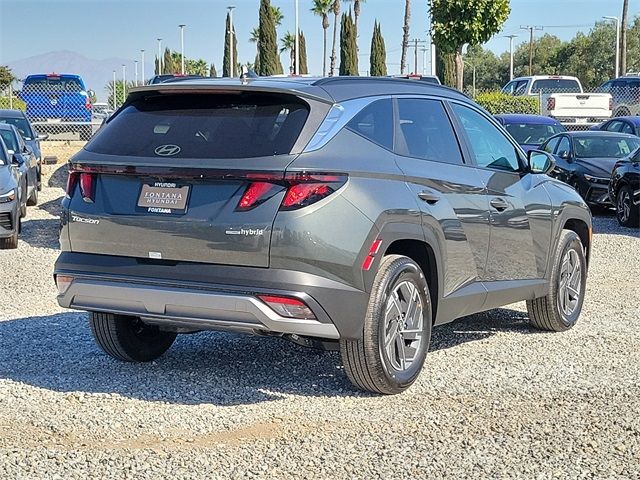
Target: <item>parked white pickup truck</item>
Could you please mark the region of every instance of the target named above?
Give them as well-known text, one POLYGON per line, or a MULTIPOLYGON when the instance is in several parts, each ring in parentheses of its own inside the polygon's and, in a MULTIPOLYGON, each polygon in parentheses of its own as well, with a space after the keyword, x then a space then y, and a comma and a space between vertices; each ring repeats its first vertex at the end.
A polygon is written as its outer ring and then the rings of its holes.
POLYGON ((611 95, 607 93, 584 93, 581 83, 576 77, 564 76, 531 76, 515 78, 502 88, 503 93, 519 96, 537 96, 540 100, 540 114, 552 117, 569 127, 573 125, 593 125, 609 119, 612 115, 613 100, 611 95))

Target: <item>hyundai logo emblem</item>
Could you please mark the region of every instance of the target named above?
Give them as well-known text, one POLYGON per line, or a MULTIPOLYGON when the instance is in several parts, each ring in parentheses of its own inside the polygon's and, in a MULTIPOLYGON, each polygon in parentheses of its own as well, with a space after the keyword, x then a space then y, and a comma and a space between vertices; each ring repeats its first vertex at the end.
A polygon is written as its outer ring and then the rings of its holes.
POLYGON ((181 151, 181 147, 177 146, 178 145, 166 144, 168 145, 164 145, 158 146, 155 150, 155 154, 161 156, 172 156, 177 154, 181 151))

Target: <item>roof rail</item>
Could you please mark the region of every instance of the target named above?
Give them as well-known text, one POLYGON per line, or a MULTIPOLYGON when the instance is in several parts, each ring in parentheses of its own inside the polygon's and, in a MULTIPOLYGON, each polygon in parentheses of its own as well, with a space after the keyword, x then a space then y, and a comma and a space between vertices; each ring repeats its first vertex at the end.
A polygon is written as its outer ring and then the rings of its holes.
POLYGON ((417 81, 405 78, 383 77, 361 76, 334 76, 332 77, 324 77, 319 79, 312 83, 313 86, 318 86, 335 85, 362 82, 383 83, 391 83, 396 84, 400 82, 414 86, 414 87, 432 89, 432 88, 443 89, 459 94, 465 97, 470 98, 464 93, 454 88, 438 84, 426 82, 417 82, 417 81))

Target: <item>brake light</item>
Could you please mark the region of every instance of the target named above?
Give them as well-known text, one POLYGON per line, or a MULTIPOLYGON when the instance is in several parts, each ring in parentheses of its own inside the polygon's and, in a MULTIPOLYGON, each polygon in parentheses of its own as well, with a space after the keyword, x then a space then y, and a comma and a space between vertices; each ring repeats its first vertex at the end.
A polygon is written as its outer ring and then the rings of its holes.
POLYGON ((90 97, 86 97, 85 102, 85 108, 89 110, 92 109, 92 104, 91 99, 90 97))
POLYGON ((547 101, 547 110, 554 110, 556 106, 556 100, 554 97, 550 97, 547 101))
POLYGON ((70 171, 67 179, 66 190, 66 195, 69 199, 72 196, 79 178, 79 173, 74 171, 70 171))
POLYGON ((95 184, 94 175, 90 173, 80 173, 79 179, 80 185, 81 194, 84 201, 90 203, 94 203, 95 184))
POLYGON ((258 298, 266 304, 273 310, 281 316, 290 318, 309 319, 316 319, 316 317, 308 306, 302 301, 298 299, 290 297, 271 295, 258 295, 258 298))
POLYGON ((278 187, 272 183, 265 182, 259 181, 261 182, 253 182, 249 184, 238 204, 237 210, 243 211, 252 209, 270 198, 278 189, 278 187))
POLYGON ((289 187, 281 205, 281 210, 293 210, 307 206, 325 198, 335 192, 345 184, 347 179, 347 175, 339 174, 313 174, 301 172, 302 173, 290 173, 285 176, 285 181, 289 187))

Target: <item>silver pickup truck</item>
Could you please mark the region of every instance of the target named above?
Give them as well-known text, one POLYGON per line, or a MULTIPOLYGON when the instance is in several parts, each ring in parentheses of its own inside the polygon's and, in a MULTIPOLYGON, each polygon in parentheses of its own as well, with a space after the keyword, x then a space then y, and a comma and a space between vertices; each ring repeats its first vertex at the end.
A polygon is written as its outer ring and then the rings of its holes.
POLYGON ((596 124, 609 119, 612 115, 613 100, 611 95, 607 93, 585 93, 580 82, 576 77, 564 76, 531 76, 515 78, 502 89, 503 93, 519 96, 537 96, 540 100, 540 114, 555 118, 567 126, 586 126, 596 124))

